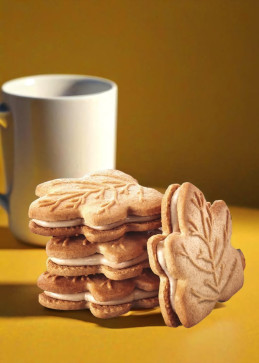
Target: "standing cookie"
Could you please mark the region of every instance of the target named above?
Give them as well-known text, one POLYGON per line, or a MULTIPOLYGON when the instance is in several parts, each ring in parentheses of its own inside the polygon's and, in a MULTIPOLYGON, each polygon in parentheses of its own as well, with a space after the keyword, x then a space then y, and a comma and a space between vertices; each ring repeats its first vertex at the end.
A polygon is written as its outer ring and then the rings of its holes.
POLYGON ((224 201, 215 201, 212 205, 206 201, 202 192, 191 183, 185 183, 180 186, 176 184, 169 186, 163 198, 162 205, 162 223, 163 235, 152 236, 148 242, 148 251, 150 264, 153 272, 160 277, 159 302, 165 322, 168 326, 177 326, 181 324, 186 327, 190 327, 196 324, 206 317, 213 309, 216 303, 226 301, 236 293, 243 286, 245 261, 242 252, 232 247, 230 241, 232 230, 230 211, 224 201))

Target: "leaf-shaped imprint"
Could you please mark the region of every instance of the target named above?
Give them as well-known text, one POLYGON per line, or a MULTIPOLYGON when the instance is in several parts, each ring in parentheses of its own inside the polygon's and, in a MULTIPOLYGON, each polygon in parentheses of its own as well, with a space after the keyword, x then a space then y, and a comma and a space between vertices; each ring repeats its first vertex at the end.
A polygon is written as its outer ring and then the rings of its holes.
MULTIPOLYGON (((81 205, 85 204, 89 196, 93 196, 97 199, 103 198, 106 192, 111 192, 111 196, 109 200, 101 203, 98 213, 100 214, 111 207, 118 202, 118 195, 125 194, 129 194, 131 185, 138 188, 139 201, 142 202, 143 198, 143 187, 136 182, 132 182, 118 181, 116 177, 116 180, 102 181, 98 182, 98 181, 93 182, 86 179, 84 180, 77 180, 73 182, 73 186, 72 190, 68 192, 61 190, 53 192, 48 193, 48 197, 40 201, 39 204, 40 207, 50 206, 50 211, 54 211, 62 202, 65 209, 77 209, 81 205)), ((61 182, 55 183, 55 187, 62 183, 61 182)))
MULTIPOLYGON (((148 243, 150 261, 155 273, 159 275, 162 280, 162 291, 160 295, 160 307, 166 322, 170 326, 175 326, 179 323, 177 318, 187 327, 192 326, 200 321, 211 312, 217 302, 227 300, 242 287, 244 278, 242 261, 239 252, 231 246, 230 241, 232 229, 230 212, 224 201, 216 201, 212 204, 207 202, 202 192, 190 183, 184 183, 179 187, 178 192, 177 202, 173 199, 174 195, 170 194, 170 189, 173 190, 174 185, 170 186, 166 192, 162 204, 162 216, 168 218, 167 208, 176 208, 178 225, 176 231, 163 236, 163 240, 155 238, 151 238, 148 243), (157 249, 158 243, 161 248, 158 255, 157 249), (168 292, 168 281, 170 286, 170 296, 168 292), (161 268, 165 273, 161 274, 161 268), (166 274, 168 279, 164 280, 166 274), (161 250, 163 255, 161 260, 161 250)), ((164 220, 161 225, 173 225, 173 220, 164 220)), ((176 215, 176 212, 170 214, 176 215)))
POLYGON ((30 225, 30 229, 35 233, 46 235, 67 236, 74 234, 83 234, 92 242, 99 242, 120 237, 127 232, 136 231, 151 230, 160 227, 161 223, 161 208, 162 194, 158 191, 154 189, 142 186, 132 177, 122 172, 115 170, 107 170, 102 172, 90 174, 82 178, 58 179, 43 183, 37 186, 36 190, 36 194, 39 198, 32 202, 29 209, 30 225), (64 234, 63 228, 69 228, 64 234))
POLYGON ((203 194, 196 189, 189 198, 192 205, 192 210, 191 214, 187 219, 188 230, 185 237, 181 236, 181 241, 178 245, 176 255, 189 261, 188 267, 189 271, 188 275, 199 276, 198 280, 198 284, 193 283, 190 289, 191 295, 196 298, 197 304, 206 303, 215 303, 230 297, 239 288, 234 285, 242 286, 243 281, 239 256, 237 251, 230 245, 231 229, 231 220, 230 213, 225 203, 221 201, 217 201, 212 205, 206 202, 203 194), (239 282, 233 281, 234 272, 239 268, 239 282))

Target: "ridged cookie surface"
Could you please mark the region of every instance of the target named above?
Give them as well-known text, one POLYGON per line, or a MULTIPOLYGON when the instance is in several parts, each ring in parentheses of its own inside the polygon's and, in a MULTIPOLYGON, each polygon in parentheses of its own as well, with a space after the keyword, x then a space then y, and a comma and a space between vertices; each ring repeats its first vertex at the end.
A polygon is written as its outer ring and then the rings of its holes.
POLYGON ((140 186, 136 180, 130 176, 122 172, 115 170, 108 170, 97 173, 90 174, 83 178, 65 179, 57 179, 39 185, 36 189, 36 194, 39 198, 32 203, 29 209, 29 217, 40 221, 51 222, 69 221, 78 219, 82 219, 82 224, 74 227, 58 226, 45 226, 43 227, 34 221, 31 221, 29 226, 32 232, 44 235, 61 236, 68 236, 78 234, 84 234, 90 242, 102 242, 118 238, 128 231, 143 231, 158 228, 160 225, 160 218, 162 194, 154 189, 140 186), (154 217, 155 220, 151 222, 140 222, 128 223, 126 218, 130 216, 147 217, 154 217), (94 227, 105 226, 125 220, 125 224, 108 230, 102 230, 94 229, 94 227))
POLYGON ((161 310, 166 324, 170 326, 176 326, 180 323, 189 328, 198 323, 210 313, 218 301, 226 301, 242 287, 244 279, 244 273, 245 261, 242 253, 231 246, 230 241, 232 229, 230 212, 224 201, 216 201, 211 205, 200 190, 190 183, 184 183, 181 187, 172 184, 165 193, 162 204, 162 215, 163 235, 151 237, 148 242, 148 250, 150 265, 152 269, 160 278, 159 298, 161 310), (173 197, 179 187, 177 205, 173 205, 173 197), (162 267, 158 257, 163 255, 165 267, 162 267), (171 209, 176 207, 176 216, 171 209))

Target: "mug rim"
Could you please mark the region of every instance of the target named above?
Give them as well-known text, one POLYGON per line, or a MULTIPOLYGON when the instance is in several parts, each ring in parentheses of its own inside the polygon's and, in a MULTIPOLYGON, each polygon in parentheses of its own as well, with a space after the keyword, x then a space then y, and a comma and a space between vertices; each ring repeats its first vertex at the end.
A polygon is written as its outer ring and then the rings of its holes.
POLYGON ((18 97, 31 99, 52 100, 67 100, 71 99, 71 100, 88 98, 97 97, 99 96, 117 89, 117 84, 110 80, 102 77, 85 75, 77 74, 37 74, 39 75, 34 75, 15 78, 3 83, 1 89, 5 94, 18 97), (92 80, 99 81, 99 82, 110 86, 110 88, 96 93, 79 95, 57 96, 43 96, 20 94, 16 90, 12 90, 7 88, 14 87, 15 84, 20 83, 27 81, 31 81, 34 79, 57 79, 61 78, 68 79, 81 80, 79 79, 92 80))

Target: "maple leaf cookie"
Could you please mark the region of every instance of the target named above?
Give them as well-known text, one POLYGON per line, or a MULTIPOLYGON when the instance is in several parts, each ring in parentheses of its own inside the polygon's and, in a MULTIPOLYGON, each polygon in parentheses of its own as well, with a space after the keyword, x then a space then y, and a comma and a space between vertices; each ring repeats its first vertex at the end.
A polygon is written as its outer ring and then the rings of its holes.
POLYGON ((117 240, 107 242, 91 243, 82 235, 71 237, 54 237, 49 240, 46 246, 46 251, 48 256, 47 269, 52 274, 63 276, 74 276, 99 274, 101 273, 113 280, 122 280, 134 277, 140 275, 145 267, 149 267, 147 251, 147 240, 151 235, 159 233, 161 231, 151 231, 149 232, 129 232, 117 240))
POLYGON ((67 277, 55 275, 48 272, 43 273, 38 280, 38 286, 44 291, 39 296, 39 300, 40 304, 48 308, 60 310, 74 310, 89 309, 95 317, 107 319, 118 316, 127 312, 132 308, 152 308, 158 305, 158 293, 159 279, 154 275, 150 269, 145 269, 141 275, 132 279, 120 281, 114 281, 109 279, 102 275, 86 276, 67 277))
POLYGON ((39 198, 30 205, 29 212, 30 221, 29 226, 33 233, 49 236, 72 236, 80 234, 84 234, 90 242, 103 242, 113 240, 123 236, 126 232, 133 231, 145 231, 155 229, 161 227, 161 206, 162 194, 154 189, 141 186, 134 178, 118 170, 108 170, 93 173, 81 178, 58 179, 43 183, 37 186, 36 190, 36 194, 39 198))
POLYGON ((167 326, 177 326, 181 324, 186 327, 190 327, 196 324, 206 317, 213 309, 216 303, 227 301, 242 287, 244 279, 245 260, 242 252, 232 247, 230 241, 232 230, 230 211, 223 200, 215 201, 212 205, 206 201, 202 192, 189 182, 181 185, 175 184, 168 187, 162 202, 162 226, 163 234, 152 236, 148 242, 148 249, 149 261, 153 272, 160 277, 159 301, 163 317, 167 326))

